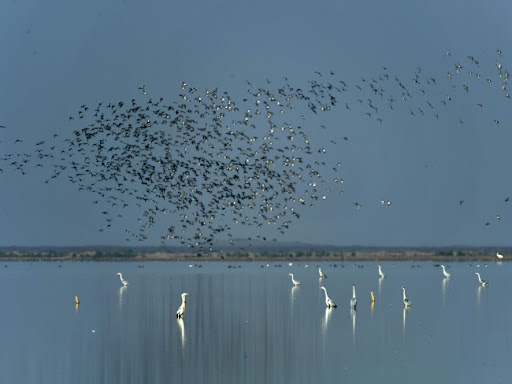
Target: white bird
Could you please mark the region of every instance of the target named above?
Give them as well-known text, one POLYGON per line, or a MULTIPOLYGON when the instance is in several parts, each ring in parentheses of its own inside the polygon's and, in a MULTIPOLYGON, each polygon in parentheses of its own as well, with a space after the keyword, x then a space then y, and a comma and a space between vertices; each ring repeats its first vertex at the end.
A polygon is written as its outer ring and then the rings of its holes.
POLYGON ((325 298, 326 306, 329 308, 333 308, 338 306, 328 297, 327 291, 325 287, 323 286, 321 286, 320 289, 323 289, 325 294, 325 298))
POLYGON ((177 318, 183 318, 184 312, 185 314, 186 304, 186 298, 188 294, 189 293, 183 293, 181 294, 182 302, 178 310, 177 311, 177 315, 176 313, 177 318))
POLYGON ((405 306, 405 307, 409 307, 413 304, 412 303, 406 296, 406 293, 405 286, 402 287, 403 291, 403 302, 405 306))
POLYGON ((385 276, 386 275, 382 272, 381 265, 378 265, 379 276, 380 278, 384 278, 385 276))
POLYGON ((498 252, 497 251, 496 255, 498 259, 503 259, 503 255, 498 252))
POLYGON ((302 284, 299 281, 295 280, 293 275, 292 273, 288 274, 291 276, 292 282, 295 286, 302 284))
POLYGON ((120 277, 121 283, 122 281, 123 286, 128 286, 130 283, 126 280, 124 280, 121 272, 119 272, 116 274, 120 277))
POLYGON ((356 309, 357 303, 355 288, 355 284, 353 284, 353 296, 351 300, 350 301, 350 306, 352 309, 356 309))
POLYGON ((451 274, 447 272, 444 265, 441 265, 443 272, 443 273, 446 278, 450 278, 451 276, 451 274))
POLYGON ((488 284, 488 282, 482 279, 479 272, 474 273, 478 276, 479 283, 483 286, 487 286, 488 284))
POLYGON ((318 270, 320 278, 325 278, 327 277, 323 272, 319 266, 318 269, 318 270))

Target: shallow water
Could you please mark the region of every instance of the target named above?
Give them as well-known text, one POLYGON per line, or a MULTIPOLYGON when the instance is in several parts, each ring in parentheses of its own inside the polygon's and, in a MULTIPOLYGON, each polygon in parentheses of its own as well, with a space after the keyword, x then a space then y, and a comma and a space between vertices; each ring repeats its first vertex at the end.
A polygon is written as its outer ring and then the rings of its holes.
POLYGON ((444 382, 449 383, 508 382, 510 371, 512 309, 508 302, 512 264, 448 263, 451 279, 443 279, 442 271, 432 263, 381 262, 386 277, 379 280, 376 263, 312 263, 307 267, 305 263, 225 263, 207 262, 196 268, 182 262, 112 263, 38 263, 20 262, 0 264, 0 375, 3 383, 313 383, 361 383, 365 382, 420 383, 444 382), (175 314, 181 302, 180 292, 189 292, 184 320, 177 320, 175 314), (322 284, 339 307, 330 310, 326 309, 322 284), (356 312, 349 308, 353 282, 357 288, 358 303, 356 312), (401 288, 404 284, 413 306, 404 310, 401 288), (475 275, 477 270, 490 286, 481 288, 475 275), (119 270, 131 284, 123 288, 117 274, 119 270), (328 278, 320 280, 316 266, 321 266, 328 278), (290 272, 302 283, 293 289, 290 272), (81 304, 75 308, 74 295, 80 298, 81 304), (371 304, 370 291, 375 293, 376 303, 371 304))

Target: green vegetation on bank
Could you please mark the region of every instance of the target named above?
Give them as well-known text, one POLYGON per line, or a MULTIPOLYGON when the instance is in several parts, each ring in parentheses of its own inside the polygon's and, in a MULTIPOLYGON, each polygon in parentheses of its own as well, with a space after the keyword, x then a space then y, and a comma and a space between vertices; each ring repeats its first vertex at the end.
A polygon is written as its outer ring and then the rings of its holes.
POLYGON ((415 248, 397 247, 343 247, 321 246, 302 244, 284 244, 270 247, 265 245, 258 247, 228 247, 205 253, 192 252, 190 248, 168 247, 108 247, 104 246, 84 247, 9 247, 0 248, 0 260, 19 261, 35 260, 42 261, 112 261, 189 260, 193 259, 212 260, 236 260, 243 261, 266 260, 294 260, 298 261, 319 260, 338 261, 413 260, 441 260, 454 261, 477 260, 494 260, 498 251, 505 255, 505 260, 512 257, 512 248, 480 248, 462 247, 444 248, 426 247, 415 248))

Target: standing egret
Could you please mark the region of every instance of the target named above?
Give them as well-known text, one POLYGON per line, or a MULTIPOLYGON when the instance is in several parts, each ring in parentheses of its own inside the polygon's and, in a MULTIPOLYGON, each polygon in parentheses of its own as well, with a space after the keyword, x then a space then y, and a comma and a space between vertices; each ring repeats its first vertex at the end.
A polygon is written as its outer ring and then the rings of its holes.
POLYGON ((355 284, 353 284, 353 295, 351 300, 350 301, 350 306, 352 309, 356 309, 357 303, 356 295, 355 290, 355 284))
POLYGON ((488 284, 488 282, 482 279, 479 272, 474 273, 478 276, 479 284, 480 282, 481 286, 487 286, 488 284))
POLYGON ((189 293, 182 293, 181 295, 182 301, 181 305, 177 311, 177 315, 176 315, 178 319, 183 318, 184 312, 185 314, 186 304, 186 298, 188 294, 189 293))
POLYGON ((503 255, 498 252, 497 251, 496 255, 498 259, 503 259, 503 255))
POLYGON ((300 282, 294 279, 294 277, 292 273, 288 274, 291 276, 292 282, 294 285, 295 286, 300 285, 300 282))
POLYGON ((380 278, 384 278, 385 276, 385 274, 383 272, 381 268, 381 265, 378 265, 378 269, 379 275, 380 278))
POLYGON ((122 281, 123 286, 128 286, 130 283, 126 280, 124 280, 121 272, 119 272, 116 274, 120 277, 121 283, 122 281))
POLYGON ((321 286, 320 289, 323 289, 325 294, 325 300, 327 308, 333 308, 338 306, 328 297, 327 291, 325 287, 323 286, 321 286))
POLYGON ((323 272, 321 269, 321 267, 318 267, 319 276, 322 280, 322 278, 326 278, 327 277, 323 272))
POLYGON ((444 265, 441 265, 443 272, 443 273, 446 278, 450 278, 451 276, 451 274, 447 272, 444 265))
POLYGON ((80 301, 78 297, 79 296, 75 296, 75 303, 77 307, 80 303, 80 301))
POLYGON ((402 287, 403 291, 403 302, 405 307, 409 307, 413 304, 412 303, 406 296, 406 293, 405 286, 402 287))

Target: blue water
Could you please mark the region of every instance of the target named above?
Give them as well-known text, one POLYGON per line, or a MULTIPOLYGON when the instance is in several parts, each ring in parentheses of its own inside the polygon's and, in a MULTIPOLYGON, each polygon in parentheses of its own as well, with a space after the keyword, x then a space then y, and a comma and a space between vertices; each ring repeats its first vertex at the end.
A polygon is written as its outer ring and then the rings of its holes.
POLYGON ((231 263, 204 262, 201 267, 191 267, 185 262, 52 263, 0 263, 0 378, 2 383, 269 383, 434 383, 493 383, 508 382, 510 375, 512 309, 508 301, 512 286, 512 264, 447 263, 451 279, 443 279, 442 271, 431 262, 381 262, 386 277, 379 280, 376 263, 293 263, 231 263), (175 314, 181 302, 181 292, 189 292, 184 320, 177 320, 175 314), (324 285, 339 307, 327 310, 320 285, 324 285), (358 303, 356 312, 349 309, 352 284, 356 284, 358 303), (404 310, 401 288, 404 284, 413 306, 404 310), (488 287, 480 288, 475 271, 490 283, 488 287), (121 272, 131 285, 123 288, 116 272, 121 272), (328 277, 320 282, 316 266, 321 266, 328 277), (289 272, 302 283, 293 289, 289 272), (371 290, 377 300, 372 306, 370 298, 371 290), (80 297, 80 305, 75 307, 74 296, 80 297))

